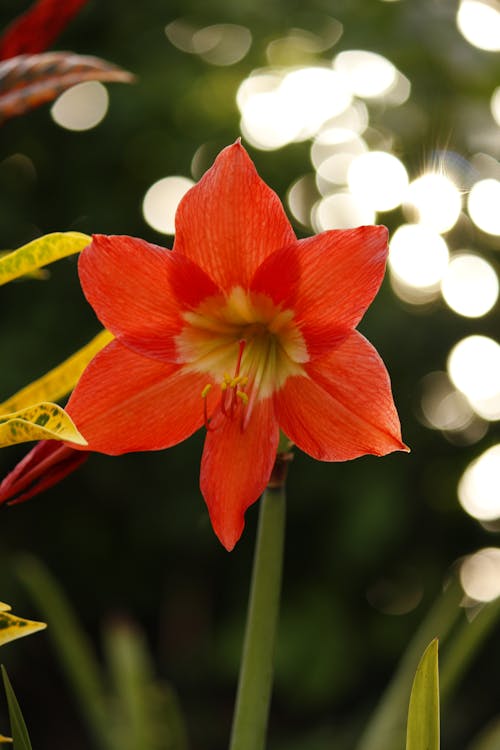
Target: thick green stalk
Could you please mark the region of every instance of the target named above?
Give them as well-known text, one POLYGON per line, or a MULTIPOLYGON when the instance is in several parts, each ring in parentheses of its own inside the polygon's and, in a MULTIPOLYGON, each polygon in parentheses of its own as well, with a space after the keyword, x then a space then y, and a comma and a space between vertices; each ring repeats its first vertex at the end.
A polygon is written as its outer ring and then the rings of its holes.
POLYGON ((282 481, 277 487, 268 487, 260 502, 259 524, 255 551, 246 627, 236 703, 231 736, 230 750, 264 750, 272 688, 275 641, 279 612, 284 541, 285 511, 285 493, 282 481))

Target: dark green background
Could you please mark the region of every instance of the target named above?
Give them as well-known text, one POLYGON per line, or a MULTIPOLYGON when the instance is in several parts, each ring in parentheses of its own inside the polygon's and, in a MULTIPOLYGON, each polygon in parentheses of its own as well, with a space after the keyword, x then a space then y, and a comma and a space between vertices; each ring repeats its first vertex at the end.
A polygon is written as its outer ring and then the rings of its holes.
MULTIPOLYGON (((91 0, 54 47, 100 56, 137 74, 135 86, 109 85, 110 111, 100 126, 83 134, 66 131, 54 124, 46 107, 6 123, 0 133, 0 248, 14 248, 40 234, 58 230, 129 234, 167 245, 141 218, 143 193, 155 180, 170 174, 188 174, 196 148, 208 141, 216 151, 239 136, 236 87, 253 69, 266 65, 265 46, 294 26, 315 31, 325 13, 343 22, 345 34, 324 59, 343 49, 368 49, 386 55, 412 82, 411 106, 378 115, 381 124, 395 133, 398 154, 414 177, 428 164, 433 150, 446 145, 467 157, 469 152, 465 113, 477 105, 487 110, 490 93, 498 82, 498 56, 472 48, 455 27, 455 1, 387 2, 356 0, 293 2, 262 0, 160 2, 156 0, 91 0), (216 68, 171 46, 163 32, 166 24, 182 15, 200 26, 227 21, 248 26, 255 40, 247 57, 233 67, 216 68), (36 177, 3 161, 14 153, 26 154, 35 164, 36 177)), ((416 417, 419 381, 428 371, 443 369, 450 346, 467 333, 498 334, 498 310, 477 322, 458 317, 441 303, 425 309, 405 307, 386 283, 360 326, 387 362, 410 455, 395 454, 383 459, 368 457, 347 464, 320 464, 297 452, 289 477, 287 547, 275 693, 270 731, 272 748, 318 750, 351 748, 407 643, 458 557, 498 542, 460 509, 456 495, 457 480, 470 460, 499 438, 496 423, 478 445, 459 448, 421 425, 416 417), (393 587, 395 603, 415 588, 424 594, 417 608, 403 616, 389 615, 370 605, 366 594, 383 581, 393 587)), ((39 616, 14 575, 15 560, 24 552, 41 557, 66 590, 83 624, 98 644, 101 623, 111 615, 126 615, 144 626, 160 677, 174 682, 187 716, 194 750, 223 748, 229 732, 258 506, 248 510, 246 530, 234 553, 226 554, 213 534, 197 484, 203 434, 185 443, 166 452, 110 458, 93 455, 84 468, 37 500, 0 512, 0 599, 11 603, 18 615, 39 616)), ((0 293, 0 400, 47 370, 85 343, 99 328, 79 289, 75 258, 53 265, 48 282, 29 280, 7 285, 0 293)), ((1 649, 30 726, 37 750, 91 747, 45 634, 1 649)), ((443 748, 458 750, 499 707, 495 692, 500 659, 498 639, 491 637, 443 720, 443 748)), ((262 176, 283 198, 291 181, 310 169, 307 142, 267 153, 248 148, 262 176)), ((26 451, 23 447, 0 452, 0 471, 3 476, 26 451)), ((3 0, 0 11, 1 26, 26 7, 26 3, 3 0)), ((482 235, 477 247, 495 264, 494 244, 482 235)), ((393 230, 403 220, 398 210, 383 216, 393 230)))

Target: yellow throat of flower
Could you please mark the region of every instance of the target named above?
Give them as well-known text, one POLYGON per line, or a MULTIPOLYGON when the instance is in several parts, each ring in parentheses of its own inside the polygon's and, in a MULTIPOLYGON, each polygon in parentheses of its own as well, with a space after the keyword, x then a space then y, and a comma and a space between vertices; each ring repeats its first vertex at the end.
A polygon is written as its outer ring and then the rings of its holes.
POLYGON ((214 384, 219 384, 221 389, 221 400, 218 408, 225 416, 232 417, 242 408, 246 408, 245 422, 249 418, 252 407, 258 400, 267 398, 282 387, 289 376, 304 374, 303 364, 309 359, 305 341, 294 319, 293 310, 284 310, 273 302, 267 295, 249 292, 240 287, 234 287, 228 296, 219 295, 205 299, 196 310, 185 312, 183 316, 185 324, 176 341, 179 359, 187 369, 207 374, 209 381, 201 394, 205 403, 205 423, 209 423, 207 398, 214 384))

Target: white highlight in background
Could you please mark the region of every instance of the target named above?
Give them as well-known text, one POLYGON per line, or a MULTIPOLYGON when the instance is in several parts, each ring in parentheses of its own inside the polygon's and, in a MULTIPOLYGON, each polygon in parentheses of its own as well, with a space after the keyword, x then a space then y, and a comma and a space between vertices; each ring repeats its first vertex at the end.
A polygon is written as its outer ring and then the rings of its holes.
POLYGON ((95 127, 105 118, 109 104, 109 98, 107 90, 99 81, 89 81, 78 84, 68 89, 59 96, 51 108, 51 116, 58 125, 66 129, 76 131, 85 131, 95 127))
POLYGON ((500 86, 494 90, 490 102, 490 106, 493 117, 497 124, 500 126, 500 86))
POLYGON ((484 2, 480 0, 462 0, 456 18, 458 28, 466 40, 471 44, 478 48, 489 51, 496 51, 500 50, 500 6, 493 0, 490 2, 484 2))
POLYGON ((431 289, 439 285, 448 265, 449 253, 447 245, 443 238, 429 227, 418 224, 405 224, 398 228, 391 239, 389 254, 389 265, 392 272, 407 285, 421 289, 431 289))
POLYGON ((352 194, 340 192, 330 195, 324 198, 313 207, 311 220, 313 228, 317 232, 333 229, 345 229, 352 228, 363 225, 369 225, 375 223, 375 215, 372 209, 368 206, 359 201, 352 194))
POLYGON ((408 174, 402 162, 391 154, 379 151, 372 151, 355 158, 350 165, 348 171, 348 183, 351 193, 376 211, 387 211, 396 208, 402 201, 408 186, 408 174))
POLYGON ((343 76, 327 67, 301 67, 286 73, 271 71, 251 76, 243 81, 237 92, 237 103, 242 116, 240 126, 244 135, 254 146, 263 150, 271 150, 279 148, 293 141, 302 141, 316 134, 326 121, 336 117, 349 108, 352 100, 352 94, 343 76))
POLYGON ((393 64, 384 57, 374 52, 363 50, 350 50, 339 53, 334 60, 334 69, 345 76, 353 93, 357 96, 368 98, 377 98, 382 96, 394 86, 397 78, 397 70, 393 64))
POLYGON ((451 260, 442 281, 441 288, 444 300, 453 311, 465 317, 474 318, 481 317, 490 311, 498 300, 499 286, 498 278, 494 269, 489 262, 475 254, 462 253, 454 256, 451 260))
POLYGON ((449 178, 442 174, 430 172, 413 181, 409 186, 405 200, 405 205, 412 207, 417 212, 418 222, 427 225, 440 233, 446 232, 454 226, 460 214, 462 203, 460 192, 456 186, 449 178))
POLYGON ((466 512, 475 519, 482 521, 492 521, 500 517, 500 493, 498 489, 500 485, 500 444, 497 444, 487 450, 467 467, 458 484, 458 495, 460 503, 466 512))
POLYGON ((475 183, 470 192, 468 202, 468 208, 469 214, 473 222, 484 232, 494 235, 500 235, 500 181, 493 179, 485 179, 475 183))
POLYGON ((478 602, 490 602, 500 596, 500 549, 491 547, 481 549, 472 555, 467 556, 462 563, 460 570, 460 581, 465 593, 472 599, 478 602))
POLYGON ((491 338, 481 335, 473 335, 460 340, 452 349, 448 358, 447 367, 450 378, 457 388, 467 396, 475 408, 476 402, 496 396, 500 390, 500 345, 491 338))
POLYGON ((180 176, 171 176, 159 180, 150 187, 146 193, 143 202, 143 215, 146 222, 154 229, 159 232, 171 235, 175 234, 175 215, 179 204, 182 198, 195 183, 188 178, 180 176))

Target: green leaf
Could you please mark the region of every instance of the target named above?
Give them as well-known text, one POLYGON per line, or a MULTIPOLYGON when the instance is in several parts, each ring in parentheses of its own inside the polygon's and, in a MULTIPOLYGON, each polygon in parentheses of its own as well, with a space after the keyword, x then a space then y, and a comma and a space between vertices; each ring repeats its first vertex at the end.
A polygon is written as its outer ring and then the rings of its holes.
POLYGON ((43 401, 57 401, 65 396, 73 389, 86 366, 97 353, 113 339, 113 335, 108 330, 103 330, 86 345, 55 368, 17 392, 0 405, 0 414, 13 412, 35 403, 43 401))
POLYGON ((9 611, 4 610, 0 612, 0 645, 22 637, 46 628, 46 624, 41 622, 32 621, 12 615, 9 611))
POLYGON ((448 701, 469 667, 476 654, 497 625, 500 615, 500 597, 491 602, 481 605, 472 617, 464 618, 448 644, 441 660, 440 677, 440 692, 442 701, 448 701))
POLYGON ((0 286, 37 269, 60 259, 79 252, 85 248, 91 241, 90 236, 77 232, 69 232, 65 233, 52 233, 41 237, 0 258, 0 286))
POLYGON ((170 750, 186 750, 188 746, 185 725, 176 698, 169 686, 157 681, 154 676, 154 670, 143 633, 133 624, 120 619, 109 623, 105 629, 104 649, 109 668, 113 698, 113 738, 115 746, 121 750, 157 750, 164 748, 170 750))
POLYGON ((30 740, 24 719, 4 666, 2 665, 1 670, 7 699, 12 736, 14 744, 14 750, 32 750, 32 746, 30 740))
POLYGON ((422 653, 432 638, 437 635, 441 644, 446 642, 455 625, 465 615, 460 605, 463 598, 463 591, 457 579, 453 579, 438 598, 408 645, 393 677, 369 721, 355 750, 401 750, 405 740, 405 719, 413 678, 422 653))
POLYGON ((98 661, 95 655, 92 644, 80 625, 76 616, 62 591, 42 563, 33 558, 26 557, 19 561, 16 567, 16 572, 42 615, 50 623, 49 634, 60 659, 62 668, 75 695, 76 699, 93 735, 93 747, 103 750, 117 750, 110 740, 109 715, 109 706, 107 702, 106 688, 98 661))
POLYGON ((72 442, 83 446, 87 444, 86 440, 79 432, 68 414, 59 405, 48 402, 43 402, 9 414, 0 414, 0 448, 15 444, 29 441, 48 440, 59 440, 72 442))
POLYGON ((439 686, 438 663, 438 642, 435 638, 426 649, 418 666, 414 680, 411 695, 408 716, 406 750, 439 750, 440 744, 439 711, 439 686))

